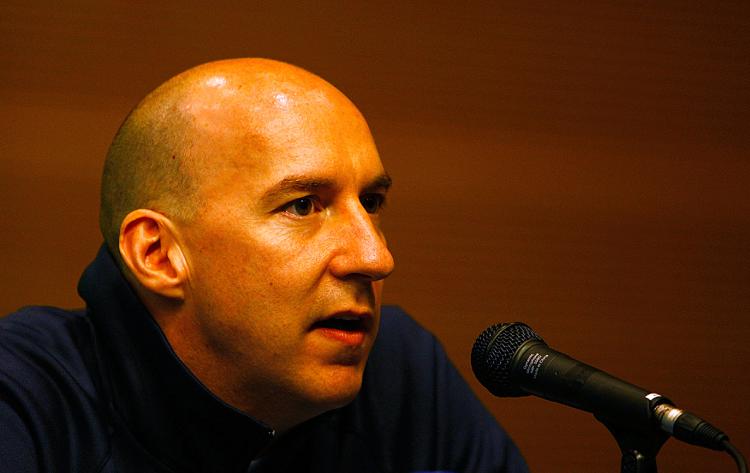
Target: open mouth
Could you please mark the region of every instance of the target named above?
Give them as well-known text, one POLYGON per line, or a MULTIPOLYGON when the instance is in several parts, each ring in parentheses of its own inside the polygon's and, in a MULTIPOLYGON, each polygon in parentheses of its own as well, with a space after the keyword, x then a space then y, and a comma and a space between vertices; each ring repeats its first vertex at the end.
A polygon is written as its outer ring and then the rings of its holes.
POLYGON ((332 317, 316 322, 313 326, 313 328, 321 328, 337 330, 348 332, 363 332, 367 330, 367 325, 364 317, 348 316, 342 316, 340 317, 332 317))

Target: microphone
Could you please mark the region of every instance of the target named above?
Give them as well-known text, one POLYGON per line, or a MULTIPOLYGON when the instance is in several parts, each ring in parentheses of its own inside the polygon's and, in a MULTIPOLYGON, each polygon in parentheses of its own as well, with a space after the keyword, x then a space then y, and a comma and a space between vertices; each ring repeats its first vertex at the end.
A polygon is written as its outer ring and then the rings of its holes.
POLYGON ((493 325, 480 334, 473 346, 471 357, 472 368, 477 379, 495 396, 506 397, 517 397, 531 394, 592 413, 601 421, 636 427, 646 427, 655 426, 678 439, 691 444, 725 451, 728 436, 698 417, 675 407, 669 399, 624 381, 552 349, 528 326, 519 322, 493 325))

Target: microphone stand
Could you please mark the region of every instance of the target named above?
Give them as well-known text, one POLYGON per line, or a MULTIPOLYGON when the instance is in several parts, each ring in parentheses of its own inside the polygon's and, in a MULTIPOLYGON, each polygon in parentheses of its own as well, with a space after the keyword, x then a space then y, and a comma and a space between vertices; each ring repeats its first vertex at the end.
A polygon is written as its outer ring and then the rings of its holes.
POLYGON ((620 422, 608 420, 595 415, 595 417, 606 426, 617 442, 622 454, 620 473, 657 473, 656 456, 661 447, 670 436, 658 428, 640 428, 620 422))

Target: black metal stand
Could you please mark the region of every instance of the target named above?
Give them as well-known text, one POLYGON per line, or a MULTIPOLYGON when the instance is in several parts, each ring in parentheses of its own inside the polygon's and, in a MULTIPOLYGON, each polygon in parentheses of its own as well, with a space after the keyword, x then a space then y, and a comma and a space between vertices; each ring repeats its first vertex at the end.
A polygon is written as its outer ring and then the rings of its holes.
POLYGON ((622 453, 620 473, 657 473, 656 456, 659 450, 670 436, 656 427, 639 429, 632 426, 610 421, 597 417, 614 436, 622 453))

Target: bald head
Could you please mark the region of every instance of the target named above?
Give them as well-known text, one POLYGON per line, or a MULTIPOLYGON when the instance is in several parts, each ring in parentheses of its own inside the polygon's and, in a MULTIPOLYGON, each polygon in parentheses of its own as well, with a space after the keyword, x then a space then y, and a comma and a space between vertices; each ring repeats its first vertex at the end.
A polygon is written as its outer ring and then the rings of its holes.
POLYGON ((380 213, 390 183, 365 120, 351 102, 335 88, 318 77, 293 66, 269 60, 243 59, 204 64, 174 77, 146 97, 128 117, 115 138, 106 160, 102 189, 101 227, 107 243, 132 287, 161 328, 177 355, 214 394, 233 406, 282 431, 323 412, 350 402, 359 390, 366 359, 376 334, 383 279, 393 270, 393 260, 380 227, 380 213), (322 326, 319 321, 338 313, 355 314, 364 322, 353 337, 346 331, 322 326))
POLYGON ((142 208, 158 211, 174 221, 188 222, 202 204, 200 189, 219 168, 237 165, 232 157, 240 152, 245 158, 255 155, 267 157, 275 152, 285 152, 285 137, 296 131, 311 126, 325 114, 353 115, 364 124, 356 109, 343 94, 319 77, 292 65, 265 59, 236 59, 207 63, 184 72, 170 79, 147 96, 129 115, 117 133, 107 155, 102 179, 100 227, 106 242, 112 253, 119 258, 118 242, 121 222, 130 211, 142 208))

